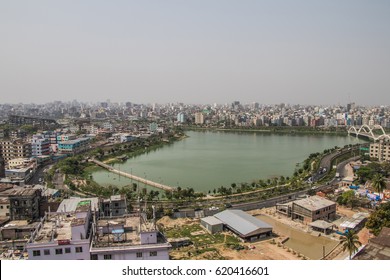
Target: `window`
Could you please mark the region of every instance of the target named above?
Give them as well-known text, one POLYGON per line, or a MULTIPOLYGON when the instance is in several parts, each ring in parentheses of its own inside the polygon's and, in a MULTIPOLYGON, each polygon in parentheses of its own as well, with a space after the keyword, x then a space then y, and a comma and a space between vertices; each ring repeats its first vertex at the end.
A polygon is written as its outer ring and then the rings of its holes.
POLYGON ((112 259, 112 255, 110 254, 105 254, 104 257, 105 260, 111 260, 112 259))
POLYGON ((44 251, 44 255, 50 255, 50 250, 49 249, 45 249, 44 251))
POLYGON ((65 248, 65 254, 67 254, 71 253, 71 248, 65 248))
POLYGON ((83 252, 82 248, 83 249, 82 247, 76 247, 75 250, 76 248, 76 253, 82 253, 83 252))
POLYGON ((150 254, 150 256, 157 256, 157 251, 151 251, 150 254))
POLYGON ((0 209, 3 209, 3 206, 1 204, 0 209))
POLYGON ((142 252, 137 252, 136 255, 137 258, 142 258, 142 252))
POLYGON ((55 253, 56 255, 63 254, 63 250, 61 249, 55 249, 55 253))
POLYGON ((98 255, 94 254, 92 255, 91 256, 91 260, 98 260, 98 255))
POLYGON ((33 256, 35 256, 36 257, 41 255, 40 250, 33 250, 33 256))

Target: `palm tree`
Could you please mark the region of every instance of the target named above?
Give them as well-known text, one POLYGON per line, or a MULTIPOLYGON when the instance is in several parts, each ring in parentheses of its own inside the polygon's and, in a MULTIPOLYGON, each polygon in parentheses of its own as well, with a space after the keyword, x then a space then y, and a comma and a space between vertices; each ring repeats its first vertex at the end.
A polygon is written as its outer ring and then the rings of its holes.
POLYGON ((349 230, 345 235, 341 237, 341 243, 343 247, 343 251, 345 251, 347 249, 349 253, 349 259, 351 259, 352 254, 354 254, 358 249, 361 245, 361 243, 358 236, 353 230, 349 230))
POLYGON ((386 187, 386 183, 385 179, 382 174, 378 173, 376 173, 373 177, 372 181, 372 185, 375 191, 377 191, 381 196, 381 194, 386 187))

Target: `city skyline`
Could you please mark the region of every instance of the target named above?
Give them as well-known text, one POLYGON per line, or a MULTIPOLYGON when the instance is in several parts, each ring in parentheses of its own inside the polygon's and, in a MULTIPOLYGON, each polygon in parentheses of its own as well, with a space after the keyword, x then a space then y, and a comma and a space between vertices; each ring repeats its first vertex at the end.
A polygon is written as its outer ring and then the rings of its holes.
POLYGON ((390 69, 390 32, 389 3, 385 1, 329 1, 322 3, 314 3, 310 1, 295 1, 291 3, 284 1, 195 1, 133 2, 121 1, 110 3, 93 1, 56 3, 51 1, 0 3, 0 32, 4 43, 0 45, 0 91, 1 103, 34 103, 41 104, 59 100, 67 101, 96 102, 109 99, 113 102, 132 102, 140 104, 152 103, 223 104, 239 100, 244 104, 255 102, 262 104, 319 104, 323 105, 355 103, 361 105, 389 105, 386 97, 390 89, 390 84, 387 77, 390 69))

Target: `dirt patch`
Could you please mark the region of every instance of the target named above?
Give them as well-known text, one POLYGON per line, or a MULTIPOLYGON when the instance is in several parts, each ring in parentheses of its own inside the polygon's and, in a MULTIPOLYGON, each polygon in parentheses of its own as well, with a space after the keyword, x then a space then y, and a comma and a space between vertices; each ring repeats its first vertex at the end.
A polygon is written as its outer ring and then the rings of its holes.
POLYGON ((277 243, 273 244, 270 243, 270 240, 265 240, 257 242, 248 244, 243 244, 251 248, 238 251, 236 250, 227 249, 222 246, 219 249, 221 256, 227 259, 234 260, 300 260, 303 259, 296 254, 294 255, 291 250, 287 252, 288 248, 278 247, 277 243))
POLYGON ((192 232, 191 234, 192 236, 196 236, 205 234, 206 233, 202 230, 200 231, 192 232))
POLYGON ((192 224, 196 222, 195 220, 188 218, 181 218, 173 219, 168 216, 164 216, 164 217, 158 220, 156 224, 161 225, 165 228, 172 228, 180 226, 192 224))
POLYGON ((73 179, 75 180, 72 180, 72 183, 77 187, 84 186, 88 185, 87 184, 86 180, 77 179, 73 179))

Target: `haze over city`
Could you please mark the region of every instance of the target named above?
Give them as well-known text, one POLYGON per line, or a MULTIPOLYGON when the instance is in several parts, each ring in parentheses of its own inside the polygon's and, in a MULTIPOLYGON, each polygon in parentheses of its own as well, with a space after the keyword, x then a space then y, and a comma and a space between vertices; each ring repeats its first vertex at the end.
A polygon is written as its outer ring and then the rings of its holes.
POLYGON ((292 1, 117 1, 113 2, 97 1, 0 1, 0 32, 2 39, 0 46, 0 97, 2 103, 44 103, 56 100, 96 101, 109 99, 114 102, 159 103, 173 102, 196 103, 225 103, 240 99, 242 103, 259 102, 265 104, 285 103, 299 104, 345 104, 352 101, 362 105, 388 105, 390 58, 390 3, 386 1, 292 1))

